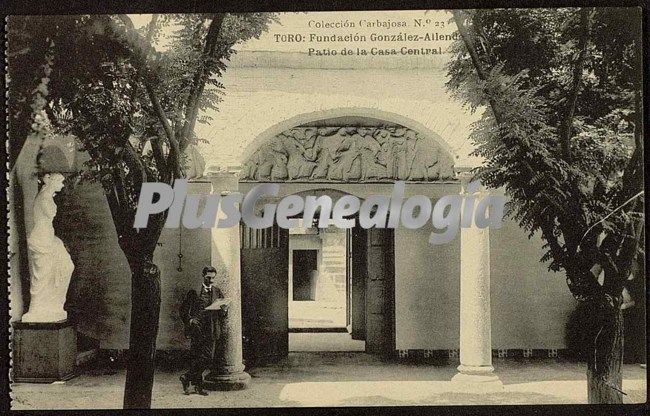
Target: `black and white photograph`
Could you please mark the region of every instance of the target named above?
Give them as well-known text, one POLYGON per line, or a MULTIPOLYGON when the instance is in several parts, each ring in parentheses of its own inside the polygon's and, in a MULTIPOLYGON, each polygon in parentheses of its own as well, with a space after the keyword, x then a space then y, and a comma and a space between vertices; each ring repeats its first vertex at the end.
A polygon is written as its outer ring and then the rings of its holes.
POLYGON ((196 11, 188 5, 184 12, 134 13, 13 14, 5 18, 6 173, 8 292, 8 407, 12 410, 200 409, 269 408, 376 408, 493 405, 630 405, 638 412, 647 404, 644 131, 648 103, 644 94, 644 9, 640 7, 571 7, 285 11, 196 11))

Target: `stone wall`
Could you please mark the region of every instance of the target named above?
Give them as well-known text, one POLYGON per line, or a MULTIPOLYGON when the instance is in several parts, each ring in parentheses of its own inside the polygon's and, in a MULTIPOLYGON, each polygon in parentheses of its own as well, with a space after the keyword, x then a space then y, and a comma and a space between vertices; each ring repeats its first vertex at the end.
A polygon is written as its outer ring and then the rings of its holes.
POLYGON ((345 304, 346 286, 346 234, 345 230, 340 230, 333 227, 329 227, 322 232, 322 259, 321 268, 323 277, 322 280, 322 288, 316 292, 321 295, 319 300, 332 301, 341 301, 345 304))

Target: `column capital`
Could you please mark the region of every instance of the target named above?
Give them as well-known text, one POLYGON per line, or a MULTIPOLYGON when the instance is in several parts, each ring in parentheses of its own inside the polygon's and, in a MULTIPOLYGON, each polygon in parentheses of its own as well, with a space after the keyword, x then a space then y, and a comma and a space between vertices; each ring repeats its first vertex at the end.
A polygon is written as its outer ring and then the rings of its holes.
POLYGON ((204 175, 212 184, 213 191, 226 192, 230 192, 238 190, 239 178, 239 170, 237 167, 227 166, 211 165, 206 168, 204 175))
POLYGON ((474 183, 479 180, 478 178, 474 179, 476 177, 476 173, 472 172, 468 170, 468 171, 459 172, 458 177, 461 182, 461 188, 460 195, 467 195, 471 194, 477 196, 481 196, 487 194, 489 191, 481 182, 479 186, 475 185, 471 187, 468 186, 474 183))
POLYGON ((209 164, 206 168, 203 175, 209 177, 213 176, 217 176, 217 177, 221 176, 225 177, 230 176, 237 176, 241 170, 241 166, 236 166, 213 164, 209 164))
POLYGON ((461 183, 469 183, 469 182, 474 175, 475 174, 468 169, 460 171, 456 174, 461 181, 461 183))

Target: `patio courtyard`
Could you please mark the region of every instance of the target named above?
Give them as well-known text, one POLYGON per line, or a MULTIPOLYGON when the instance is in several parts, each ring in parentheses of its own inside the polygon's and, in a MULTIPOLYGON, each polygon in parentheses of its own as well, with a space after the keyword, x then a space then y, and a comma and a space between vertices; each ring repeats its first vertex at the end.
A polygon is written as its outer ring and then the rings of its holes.
MULTIPOLYGON (((480 393, 459 390, 457 385, 449 381, 456 372, 456 364, 437 365, 411 362, 386 362, 374 356, 359 352, 340 352, 318 353, 292 352, 283 362, 250 370, 252 378, 248 390, 226 392, 214 391, 207 396, 183 395, 178 378, 183 370, 179 368, 158 369, 154 383, 152 408, 296 407, 309 406, 376 406, 506 404, 587 404, 587 390, 584 364, 557 359, 494 359, 495 370, 504 385, 503 391, 493 393, 480 393)), ((12 385, 12 410, 50 409, 121 408, 125 373, 124 369, 93 368, 68 381, 49 384, 16 383, 12 385)), ((623 371, 624 403, 641 403, 646 401, 646 370, 637 364, 626 364, 623 371)))

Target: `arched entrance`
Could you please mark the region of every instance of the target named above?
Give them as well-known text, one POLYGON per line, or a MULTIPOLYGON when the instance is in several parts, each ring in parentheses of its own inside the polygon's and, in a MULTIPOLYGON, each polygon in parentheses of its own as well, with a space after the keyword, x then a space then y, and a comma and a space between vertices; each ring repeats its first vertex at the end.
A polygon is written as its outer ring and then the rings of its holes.
MULTIPOLYGON (((273 182, 282 185, 278 199, 290 194, 327 195, 336 200, 340 195, 354 194, 360 197, 380 193, 376 188, 396 181, 429 182, 453 179, 453 158, 440 137, 431 132, 424 134, 397 123, 356 115, 350 115, 312 121, 284 129, 258 143, 258 147, 247 151, 248 158, 243 160, 239 188, 243 194, 257 184, 273 182)), ((244 355, 248 362, 272 361, 288 353, 289 312, 287 307, 296 293, 292 270, 307 274, 313 266, 301 264, 320 261, 317 249, 304 249, 299 263, 290 248, 291 233, 276 226, 265 230, 253 230, 241 225, 242 326, 244 341, 244 355)), ((363 229, 357 226, 347 232, 345 243, 345 270, 346 322, 345 329, 353 339, 364 340, 366 353, 390 354, 395 351, 395 278, 394 235, 391 229, 363 229)))
MULTIPOLYGON (((358 226, 346 230, 334 227, 318 228, 316 224, 303 224, 300 228, 288 230, 275 226, 265 229, 251 229, 244 224, 240 224, 243 352, 247 364, 262 364, 275 361, 287 355, 290 349, 289 334, 326 334, 336 337, 341 348, 340 342, 346 338, 365 346, 365 352, 389 356, 395 349, 395 298, 394 235, 391 229, 364 229, 358 226), (317 282, 311 273, 318 275, 317 282)), ((345 193, 338 190, 321 188, 292 193, 297 195, 329 196, 334 202, 345 193)), ((265 199, 263 203, 277 203, 284 195, 274 198, 265 199)), ((330 351, 331 346, 322 345, 320 351, 330 351)), ((310 188, 308 184, 301 184, 301 188, 310 188)), ((240 184, 243 192, 247 185, 240 184)))

